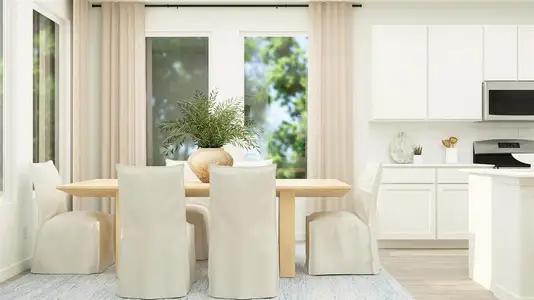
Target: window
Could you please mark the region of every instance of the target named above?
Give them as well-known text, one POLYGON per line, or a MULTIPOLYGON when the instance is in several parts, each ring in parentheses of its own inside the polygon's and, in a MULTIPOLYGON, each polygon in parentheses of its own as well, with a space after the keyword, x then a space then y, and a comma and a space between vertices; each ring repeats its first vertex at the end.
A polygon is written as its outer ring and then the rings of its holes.
MULTIPOLYGON (((165 165, 165 157, 163 153, 162 142, 165 137, 156 126, 164 120, 173 120, 180 116, 176 103, 182 100, 188 100, 197 90, 205 93, 209 93, 209 37, 155 37, 147 39, 147 92, 148 96, 147 119, 147 161, 149 165, 165 165)), ((191 143, 187 143, 175 151, 175 156, 167 158, 178 160, 186 160, 196 147, 191 143)))
MULTIPOLYGON (((308 9, 302 8, 219 8, 202 7, 173 9, 161 8, 150 8, 146 9, 147 61, 147 90, 148 96, 147 137, 148 163, 154 165, 164 165, 164 158, 160 151, 163 137, 156 126, 162 120, 177 117, 175 102, 192 96, 195 90, 206 92, 213 89, 218 90, 218 101, 236 97, 243 98, 245 114, 257 121, 264 130, 260 151, 247 151, 231 145, 225 145, 225 149, 236 161, 270 158, 278 165, 277 178, 306 178, 306 150, 307 58, 307 32, 309 25, 308 9)), ((192 145, 183 145, 173 159, 186 160, 193 149, 192 145)))
POLYGON ((306 178, 306 149, 307 127, 306 111, 307 105, 307 51, 308 43, 306 37, 245 37, 244 69, 245 79, 245 113, 261 125, 263 132, 260 143, 260 156, 264 159, 272 159, 277 165, 277 178, 306 178))
POLYGON ((33 162, 40 162, 53 160, 57 168, 59 163, 58 154, 59 140, 58 136, 59 132, 58 127, 58 72, 58 25, 54 22, 34 10, 33 17, 33 162))

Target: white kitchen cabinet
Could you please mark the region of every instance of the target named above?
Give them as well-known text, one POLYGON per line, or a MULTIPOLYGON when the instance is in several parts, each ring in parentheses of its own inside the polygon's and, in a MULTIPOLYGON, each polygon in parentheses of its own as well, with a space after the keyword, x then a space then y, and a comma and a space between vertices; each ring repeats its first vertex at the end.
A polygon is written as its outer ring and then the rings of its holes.
POLYGON ((372 116, 374 120, 409 120, 426 119, 427 113, 427 26, 374 26, 372 30, 372 116))
POLYGON ((517 80, 518 76, 518 26, 501 26, 484 26, 484 80, 517 80))
POLYGON ((428 69, 428 118, 435 120, 480 120, 482 116, 482 89, 481 85, 483 80, 483 26, 430 26, 428 34, 428 69))
POLYGON ((518 33, 518 80, 534 80, 534 26, 519 26, 518 33))
POLYGON ((436 224, 435 215, 435 184, 382 184, 379 193, 378 207, 379 239, 407 240, 414 239, 435 239, 435 228, 436 224))
POLYGON ((423 246, 436 242, 435 246, 447 245, 464 247, 462 243, 468 240, 469 224, 469 175, 461 169, 485 168, 490 169, 493 165, 481 165, 459 164, 455 167, 441 164, 429 165, 414 165, 384 164, 378 199, 378 217, 377 222, 378 238, 383 246, 388 247, 423 246), (417 239, 424 242, 417 244, 417 239))
POLYGON ((388 183, 398 184, 402 183, 409 184, 427 184, 425 183, 433 184, 436 179, 436 173, 435 169, 431 168, 387 168, 387 170, 382 172, 381 182, 385 184, 388 183))
POLYGON ((437 239, 468 239, 469 227, 469 193, 468 184, 438 184, 437 193, 437 204, 436 208, 437 212, 437 239))

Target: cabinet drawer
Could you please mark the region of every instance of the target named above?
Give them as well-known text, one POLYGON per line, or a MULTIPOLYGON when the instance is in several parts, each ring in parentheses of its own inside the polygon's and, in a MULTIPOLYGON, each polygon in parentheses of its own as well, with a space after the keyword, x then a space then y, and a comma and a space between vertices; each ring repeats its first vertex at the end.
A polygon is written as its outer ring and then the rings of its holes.
POLYGON ((435 168, 384 168, 382 176, 382 183, 402 184, 407 183, 435 183, 435 168))
POLYGON ((457 184, 468 183, 469 173, 460 171, 462 169, 448 168, 438 168, 437 171, 437 182, 440 183, 446 183, 457 184))

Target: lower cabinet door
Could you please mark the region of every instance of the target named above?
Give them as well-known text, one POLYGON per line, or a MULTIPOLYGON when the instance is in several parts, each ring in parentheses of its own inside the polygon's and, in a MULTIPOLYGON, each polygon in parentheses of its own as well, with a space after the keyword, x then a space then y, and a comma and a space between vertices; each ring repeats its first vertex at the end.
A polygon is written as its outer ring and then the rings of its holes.
POLYGON ((469 213, 469 195, 468 184, 438 184, 437 199, 437 239, 468 239, 469 225, 468 219, 469 213))
POLYGON ((380 189, 378 201, 378 238, 384 240, 436 239, 435 200, 435 184, 383 184, 380 189))

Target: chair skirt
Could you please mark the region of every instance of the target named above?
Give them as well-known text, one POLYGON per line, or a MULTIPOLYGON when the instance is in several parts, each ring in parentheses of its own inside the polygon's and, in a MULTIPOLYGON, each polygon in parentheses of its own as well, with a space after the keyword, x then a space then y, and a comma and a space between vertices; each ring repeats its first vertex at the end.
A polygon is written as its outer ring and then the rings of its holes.
POLYGON ((183 245, 172 239, 166 239, 165 245, 161 243, 162 239, 155 239, 160 244, 156 245, 151 240, 139 241, 135 238, 123 239, 120 250, 120 268, 117 293, 120 297, 126 298, 145 299, 160 299, 184 297, 188 294, 195 279, 195 269, 196 265, 195 250, 194 226, 186 223, 187 245, 183 245), (179 249, 184 247, 188 248, 186 252, 180 252, 179 249), (179 255, 179 253, 184 253, 187 255, 179 255), (142 252, 142 257, 138 256, 142 252))
POLYGON ((31 269, 31 273, 50 274, 88 274, 101 273, 114 263, 114 242, 113 237, 114 227, 113 216, 99 212, 77 211, 75 212, 67 212, 57 215, 43 224, 37 233, 31 269))
POLYGON ((306 258, 309 275, 338 275, 379 274, 379 265, 378 250, 376 240, 369 227, 354 214, 350 212, 339 211, 337 212, 319 212, 307 216, 306 225, 306 258))
POLYGON ((188 223, 194 225, 195 231, 195 239, 196 259, 200 261, 208 259, 209 245, 209 237, 208 239, 209 231, 209 210, 206 203, 201 202, 201 201, 194 198, 187 198, 186 207, 186 219, 188 223))

